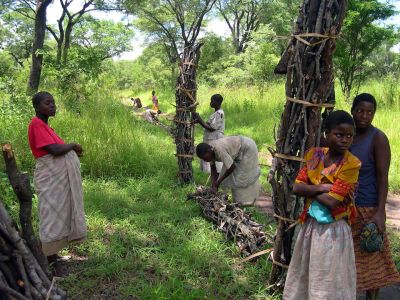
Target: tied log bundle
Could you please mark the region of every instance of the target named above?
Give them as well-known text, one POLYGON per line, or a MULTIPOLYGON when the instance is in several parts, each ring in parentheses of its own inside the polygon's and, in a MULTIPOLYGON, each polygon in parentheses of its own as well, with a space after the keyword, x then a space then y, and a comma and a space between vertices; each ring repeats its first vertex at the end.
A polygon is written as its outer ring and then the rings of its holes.
POLYGON ((196 188, 196 192, 188 195, 188 200, 194 200, 199 204, 203 212, 204 217, 217 225, 218 230, 225 234, 227 238, 232 239, 236 242, 242 255, 246 257, 255 253, 269 244, 273 243, 272 238, 266 234, 263 230, 264 225, 258 223, 253 220, 252 219, 250 214, 245 212, 235 203, 229 203, 228 195, 221 193, 214 194, 207 188, 201 186, 196 188))

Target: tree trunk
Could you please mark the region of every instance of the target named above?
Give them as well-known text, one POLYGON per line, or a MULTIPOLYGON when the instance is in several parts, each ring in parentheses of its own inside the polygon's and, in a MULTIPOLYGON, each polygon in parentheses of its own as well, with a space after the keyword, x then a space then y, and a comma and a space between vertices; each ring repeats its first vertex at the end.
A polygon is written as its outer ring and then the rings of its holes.
POLYGON ((43 55, 44 54, 38 53, 43 47, 45 38, 46 26, 46 13, 48 5, 51 3, 51 0, 37 0, 37 4, 35 20, 34 38, 32 50, 32 59, 29 79, 28 82, 27 92, 29 95, 33 94, 37 92, 39 87, 42 67, 43 55))
POLYGON ((63 49, 62 54, 62 64, 65 66, 68 60, 68 52, 70 47, 71 41, 71 36, 73 28, 74 23, 70 21, 69 20, 65 31, 65 40, 63 49))
POLYGON ((56 64, 57 68, 60 68, 61 66, 62 52, 64 40, 64 36, 60 34, 60 37, 58 41, 57 42, 57 47, 56 64))
POLYGON ((19 217, 22 230, 22 238, 24 239, 43 270, 48 270, 47 260, 42 251, 39 242, 35 236, 32 225, 32 203, 33 195, 28 174, 19 172, 16 162, 13 150, 10 144, 6 144, 2 146, 2 151, 9 180, 14 191, 19 201, 20 207, 19 217))
POLYGON ((197 45, 185 47, 182 59, 180 65, 180 74, 177 81, 176 88, 176 113, 174 121, 176 125, 175 132, 176 153, 179 169, 179 174, 178 174, 180 182, 186 184, 192 182, 193 176, 192 162, 194 153, 194 126, 192 114, 196 109, 196 93, 197 89, 196 80, 196 70, 200 55, 200 50, 201 44, 195 44, 197 45))
POLYGON ((304 152, 311 147, 318 146, 323 128, 323 117, 330 112, 335 103, 333 70, 332 61, 336 43, 335 38, 339 35, 346 8, 347 0, 305 0, 300 10, 293 35, 277 69, 278 73, 282 73, 285 68, 287 76, 286 87, 286 104, 281 119, 274 155, 273 167, 269 178, 273 192, 273 199, 275 214, 284 218, 276 218, 278 223, 273 255, 274 264, 270 276, 270 283, 282 289, 287 269, 281 265, 289 265, 294 241, 294 227, 289 228, 290 222, 283 219, 297 219, 303 207, 303 199, 292 194, 292 185, 299 169, 304 152), (326 109, 325 113, 321 114, 322 108, 326 109))

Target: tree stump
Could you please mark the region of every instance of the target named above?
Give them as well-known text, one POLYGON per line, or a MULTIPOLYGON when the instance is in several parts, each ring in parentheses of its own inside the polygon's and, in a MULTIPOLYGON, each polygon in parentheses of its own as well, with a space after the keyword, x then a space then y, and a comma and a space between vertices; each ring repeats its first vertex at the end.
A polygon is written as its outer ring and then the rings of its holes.
POLYGON ((285 88, 286 96, 285 105, 277 135, 276 149, 271 151, 274 157, 269 179, 273 192, 273 201, 275 214, 279 216, 276 220, 278 224, 272 258, 274 263, 270 277, 270 283, 279 289, 283 288, 287 267, 291 259, 291 254, 295 239, 293 226, 290 226, 290 220, 297 219, 303 207, 303 199, 292 194, 292 186, 298 171, 302 163, 302 158, 306 150, 311 147, 318 146, 323 128, 323 118, 333 109, 335 101, 332 59, 336 43, 346 11, 346 0, 305 0, 301 6, 293 34, 286 50, 277 66, 276 73, 286 73, 287 78, 285 88), (326 110, 322 115, 322 109, 326 110))

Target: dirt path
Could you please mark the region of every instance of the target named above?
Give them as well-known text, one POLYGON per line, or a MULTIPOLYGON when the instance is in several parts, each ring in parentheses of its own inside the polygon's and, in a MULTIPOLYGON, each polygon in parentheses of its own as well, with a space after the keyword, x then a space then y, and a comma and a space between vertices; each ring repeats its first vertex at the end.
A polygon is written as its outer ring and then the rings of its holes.
MULTIPOLYGON (((390 194, 387 200, 386 210, 387 218, 387 225, 396 229, 400 231, 400 195, 396 195, 390 194)), ((400 299, 400 284, 385 287, 381 290, 379 296, 379 300, 391 300, 400 299)), ((255 206, 265 213, 269 215, 273 215, 273 206, 272 202, 271 197, 267 195, 263 195, 256 200, 255 206)), ((357 294, 357 300, 365 300, 365 293, 357 294)))

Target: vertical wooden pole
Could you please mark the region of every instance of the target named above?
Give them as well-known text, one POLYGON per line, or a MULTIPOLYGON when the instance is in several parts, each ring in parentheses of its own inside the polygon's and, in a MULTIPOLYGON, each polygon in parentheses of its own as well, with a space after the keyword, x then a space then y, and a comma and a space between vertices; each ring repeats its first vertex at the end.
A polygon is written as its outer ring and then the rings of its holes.
POLYGON ((194 152, 194 125, 192 116, 192 112, 195 112, 197 104, 196 99, 197 86, 196 81, 196 73, 198 61, 199 61, 201 44, 185 47, 180 64, 180 74, 177 81, 176 90, 176 99, 175 132, 176 153, 179 170, 179 182, 186 184, 192 182, 193 178, 193 172, 192 163, 194 152))
MULTIPOLYGON (((309 148, 319 145, 321 131, 323 130, 323 117, 322 110, 325 109, 325 114, 330 112, 335 102, 333 69, 332 60, 336 43, 345 15, 347 0, 304 0, 299 12, 291 40, 276 69, 276 73, 286 73, 287 78, 285 88, 285 108, 281 118, 276 144, 274 163, 274 168, 271 173, 270 180, 273 192, 273 200, 275 213, 282 217, 296 220, 303 207, 303 199, 295 196, 291 193, 293 183, 301 164, 301 158, 309 148)), ((288 230, 290 224, 282 219, 277 218, 278 223, 273 255, 274 264, 270 276, 270 283, 279 288, 283 287, 287 269, 281 265, 289 265, 293 246, 295 241, 293 228, 288 230)))

